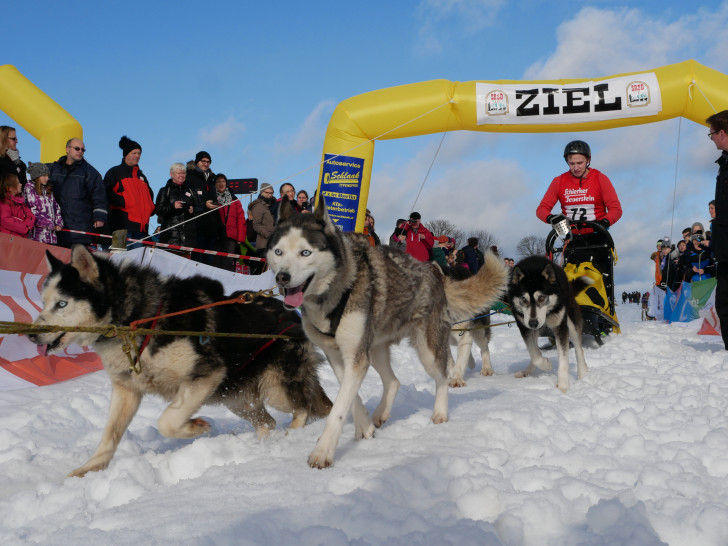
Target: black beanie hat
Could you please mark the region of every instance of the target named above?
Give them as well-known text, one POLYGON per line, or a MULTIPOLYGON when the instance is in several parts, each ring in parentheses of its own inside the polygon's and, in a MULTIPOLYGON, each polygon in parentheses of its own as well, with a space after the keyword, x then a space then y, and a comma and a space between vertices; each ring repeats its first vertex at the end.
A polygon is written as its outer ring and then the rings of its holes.
POLYGON ((204 151, 201 151, 196 154, 195 159, 195 164, 196 164, 205 158, 209 159, 211 163, 211 157, 208 152, 204 151))
POLYGON ((137 149, 142 150, 141 145, 125 136, 122 136, 119 142, 119 146, 122 150, 124 158, 132 151, 137 149))

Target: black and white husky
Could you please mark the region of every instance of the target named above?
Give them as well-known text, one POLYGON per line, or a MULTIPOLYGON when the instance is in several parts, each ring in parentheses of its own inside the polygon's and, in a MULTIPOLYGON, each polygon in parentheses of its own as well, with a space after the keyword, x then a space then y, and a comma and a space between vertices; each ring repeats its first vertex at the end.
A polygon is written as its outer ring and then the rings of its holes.
POLYGON ((389 346, 408 336, 426 371, 436 382, 435 400, 432 422, 442 423, 448 420, 448 376, 453 362, 448 343, 452 322, 476 316, 491 305, 505 289, 507 274, 500 260, 488 253, 484 266, 477 275, 460 282, 445 278, 437 264, 420 262, 402 251, 386 246, 371 246, 367 238, 360 234, 341 232, 330 220, 324 206, 318 205, 313 214, 293 214, 289 204, 285 202, 281 204, 280 220, 268 243, 267 259, 288 304, 301 309, 304 329, 308 337, 324 351, 340 383, 340 388, 324 430, 308 460, 310 467, 323 468, 332 465, 336 447, 349 411, 353 413, 356 438, 369 438, 389 417, 399 384, 390 364, 389 346), (357 392, 371 363, 383 381, 383 395, 371 419, 357 392))
MULTIPOLYGON (((237 415, 253 424, 259 437, 265 437, 276 423, 265 407, 264 402, 281 411, 294 414, 290 428, 302 427, 308 419, 327 415, 332 405, 319 383, 316 367, 324 361, 305 337, 297 314, 284 308, 283 303, 272 298, 255 298, 251 304, 229 304, 162 319, 147 328, 172 331, 212 332, 289 335, 290 339, 200 336, 192 337, 172 335, 150 336, 137 364, 138 372, 132 371, 120 337, 65 331, 28 335, 34 343, 46 346, 46 351, 61 350, 73 343, 92 346, 100 356, 113 384, 108 420, 97 450, 85 464, 69 475, 78 476, 107 468, 122 436, 136 413, 144 393, 158 394, 171 402, 158 420, 159 431, 166 436, 176 438, 194 438, 208 431, 211 426, 204 419, 192 417, 203 404, 223 404, 237 415)), ((225 296, 221 282, 202 276, 163 278, 152 269, 130 264, 119 266, 106 259, 93 256, 79 244, 72 250, 71 264, 64 264, 47 252, 50 270, 42 289, 43 309, 34 324, 45 325, 80 326, 128 325, 133 321, 176 312, 233 298, 241 293, 225 296)))
POLYGON ((562 268, 545 257, 531 256, 521 261, 514 267, 508 290, 508 299, 519 329, 528 349, 531 362, 525 370, 517 373, 515 377, 525 377, 530 375, 538 368, 548 371, 552 368, 551 361, 542 355, 538 345, 539 330, 545 326, 551 329, 555 338, 559 362, 557 387, 564 393, 569 389, 569 337, 574 345, 577 362, 577 375, 580 380, 588 372, 582 345, 582 331, 583 321, 579 306, 575 300, 575 296, 592 284, 593 280, 585 275, 570 282, 562 268))

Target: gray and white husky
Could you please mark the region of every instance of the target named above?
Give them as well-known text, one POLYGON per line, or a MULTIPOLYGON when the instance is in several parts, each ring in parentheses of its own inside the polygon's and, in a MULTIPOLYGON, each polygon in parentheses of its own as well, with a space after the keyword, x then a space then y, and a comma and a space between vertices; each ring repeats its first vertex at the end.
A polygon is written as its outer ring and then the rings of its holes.
MULTIPOLYGON (((494 375, 490 357, 489 344, 491 337, 491 321, 489 312, 485 311, 471 320, 453 325, 450 342, 457 347, 457 356, 449 376, 449 387, 466 387, 464 376, 466 366, 471 369, 475 368, 475 361, 472 355, 472 347, 474 343, 479 347, 482 364, 481 375, 486 376, 494 375)), ((456 280, 463 280, 473 276, 467 268, 458 266, 445 270, 446 276, 456 280)))
POLYGON ((426 371, 437 383, 432 423, 442 423, 448 421, 448 373, 453 363, 448 344, 451 326, 454 321, 471 318, 489 307, 505 289, 507 274, 500 259, 487 254, 485 265, 477 275, 460 282, 445 278, 437 264, 420 262, 400 250, 385 246, 371 246, 367 238, 361 234, 341 232, 330 220, 322 203, 310 214, 294 214, 289 204, 282 202, 278 226, 269 240, 267 259, 285 296, 284 301, 292 307, 300 307, 304 329, 308 337, 324 351, 340 383, 340 388, 324 430, 308 460, 310 467, 323 468, 332 465, 336 447, 349 411, 353 414, 356 438, 369 438, 389 417, 399 384, 390 364, 389 346, 408 336, 426 371), (371 363, 383 381, 383 395, 371 419, 357 392, 371 363))
MULTIPOLYGON (((157 394, 171 402, 158 419, 159 431, 165 436, 175 438, 193 438, 209 431, 209 422, 193 416, 203 404, 223 404, 235 414, 253 424, 259 437, 265 437, 276 422, 266 409, 264 402, 281 411, 294 414, 290 428, 302 427, 308 419, 327 415, 332 404, 319 383, 316 367, 324 361, 304 335, 297 313, 285 309, 281 301, 270 298, 255 298, 251 304, 228 304, 161 319, 145 326, 157 330, 289 335, 290 339, 200 336, 190 337, 179 335, 150 336, 138 362, 139 373, 132 371, 120 337, 106 337, 100 334, 65 331, 28 335, 30 341, 46 347, 46 352, 63 349, 72 343, 92 346, 101 358, 113 384, 109 417, 97 450, 86 463, 69 475, 81 477, 88 472, 102 470, 108 466, 123 434, 137 411, 144 393, 157 394)), ((127 326, 133 321, 176 312, 233 298, 243 293, 225 296, 221 282, 199 275, 190 278, 162 277, 153 269, 132 264, 117 265, 106 259, 91 255, 85 247, 78 245, 73 248, 70 264, 64 264, 47 252, 50 270, 42 289, 43 309, 34 324, 69 326, 127 326)))
POLYGON ((593 280, 585 275, 570 282, 562 268, 545 257, 531 256, 521 261, 514 267, 508 290, 508 300, 520 331, 528 350, 531 362, 527 368, 517 373, 515 377, 525 377, 530 375, 538 368, 548 371, 552 369, 551 361, 542 355, 538 342, 539 331, 545 326, 551 329, 555 338, 559 362, 557 387, 564 393, 569 390, 569 337, 574 345, 577 362, 577 375, 580 380, 588 373, 582 345, 582 333, 583 321, 580 309, 574 297, 592 284, 593 280))

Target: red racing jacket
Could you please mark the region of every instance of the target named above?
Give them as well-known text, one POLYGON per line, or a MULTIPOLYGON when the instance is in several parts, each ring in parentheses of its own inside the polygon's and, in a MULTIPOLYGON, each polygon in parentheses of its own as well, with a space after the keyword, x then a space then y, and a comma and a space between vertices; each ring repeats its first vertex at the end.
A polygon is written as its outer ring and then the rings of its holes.
POLYGON ((561 202, 562 214, 572 221, 595 221, 605 219, 609 221, 610 226, 615 224, 622 216, 622 208, 614 188, 608 177, 596 169, 590 168, 584 178, 580 179, 567 172, 553 179, 536 212, 537 217, 546 223, 556 202, 561 202))

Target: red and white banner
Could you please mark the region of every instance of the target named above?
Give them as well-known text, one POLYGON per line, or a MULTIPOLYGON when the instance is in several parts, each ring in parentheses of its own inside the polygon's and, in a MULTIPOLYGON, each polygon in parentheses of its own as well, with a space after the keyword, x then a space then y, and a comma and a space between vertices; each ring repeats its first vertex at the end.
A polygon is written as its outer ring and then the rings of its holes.
MULTIPOLYGON (((48 270, 44 251, 49 250, 55 256, 65 262, 70 261, 70 250, 0 233, 0 254, 2 261, 0 267, 0 321, 31 323, 39 313, 42 307, 40 295, 43 279, 48 270)), ((47 385, 73 378, 103 368, 100 358, 88 348, 72 346, 61 354, 45 356, 39 353, 37 346, 28 341, 23 335, 0 335, 0 391, 37 386, 47 385)), ((182 277, 200 274, 215 278, 224 284, 227 294, 237 290, 256 291, 275 287, 274 273, 268 271, 261 275, 242 275, 198 263, 159 249, 141 248, 111 255, 113 261, 130 260, 153 267, 161 273, 167 275, 173 274, 182 277)))

